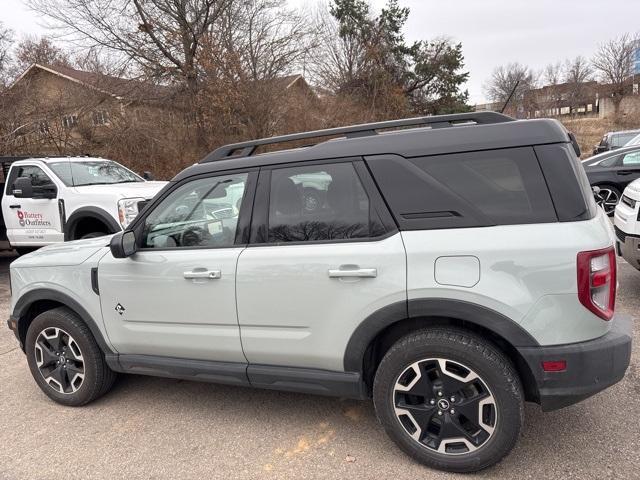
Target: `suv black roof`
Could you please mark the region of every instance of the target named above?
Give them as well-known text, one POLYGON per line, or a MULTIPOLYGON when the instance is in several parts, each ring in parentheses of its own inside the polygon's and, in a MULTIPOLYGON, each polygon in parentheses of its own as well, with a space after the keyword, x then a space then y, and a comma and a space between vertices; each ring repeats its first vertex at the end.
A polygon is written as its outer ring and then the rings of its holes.
POLYGON ((292 162, 325 159, 387 154, 394 154, 409 158, 421 156, 468 152, 503 148, 572 142, 568 132, 558 121, 549 119, 519 120, 494 112, 473 112, 462 114, 436 116, 366 124, 340 128, 315 131, 256 140, 222 146, 208 155, 197 164, 186 169, 173 179, 178 180, 192 175, 241 168, 246 168, 292 162), (324 137, 341 136, 310 146, 255 155, 257 148, 261 146, 324 137), (393 128, 397 130, 384 132, 393 128))

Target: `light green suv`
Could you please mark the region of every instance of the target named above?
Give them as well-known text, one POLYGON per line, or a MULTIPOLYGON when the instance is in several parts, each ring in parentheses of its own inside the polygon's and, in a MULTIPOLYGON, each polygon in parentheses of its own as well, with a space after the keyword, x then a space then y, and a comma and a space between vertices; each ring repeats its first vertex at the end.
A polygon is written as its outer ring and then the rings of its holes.
POLYGON ((597 208, 577 154, 576 140, 553 120, 516 121, 492 111, 394 121, 291 135, 224 146, 176 176, 124 231, 112 236, 48 246, 11 263, 12 302, 10 324, 22 346, 35 381, 50 398, 63 405, 82 406, 109 391, 117 371, 373 400, 380 423, 402 450, 430 467, 459 472, 477 471, 503 459, 517 441, 523 421, 524 401, 538 402, 545 411, 565 407, 600 391, 623 378, 631 357, 630 319, 615 315, 616 265, 613 228, 602 210, 597 208), (258 146, 323 137, 340 137, 314 146, 255 155, 258 146))

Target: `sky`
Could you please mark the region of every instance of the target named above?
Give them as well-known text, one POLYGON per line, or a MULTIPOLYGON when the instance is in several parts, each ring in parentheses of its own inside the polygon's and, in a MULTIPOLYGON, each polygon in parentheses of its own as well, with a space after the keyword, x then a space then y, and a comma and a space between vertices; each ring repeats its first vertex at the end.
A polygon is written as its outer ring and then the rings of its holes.
MULTIPOLYGON (((404 33, 408 41, 428 39, 445 36, 462 43, 466 66, 471 75, 467 84, 472 104, 484 102, 483 86, 496 66, 516 61, 538 70, 543 69, 545 65, 580 55, 590 58, 601 43, 626 32, 640 32, 640 1, 636 0, 399 0, 400 5, 411 9, 404 33)), ((47 29, 41 19, 24 5, 22 0, 0 0, 0 21, 15 31, 18 36, 47 34, 47 29)), ((295 7, 316 5, 318 0, 286 0, 295 7)), ((373 7, 379 10, 387 0, 369 0, 373 7)))

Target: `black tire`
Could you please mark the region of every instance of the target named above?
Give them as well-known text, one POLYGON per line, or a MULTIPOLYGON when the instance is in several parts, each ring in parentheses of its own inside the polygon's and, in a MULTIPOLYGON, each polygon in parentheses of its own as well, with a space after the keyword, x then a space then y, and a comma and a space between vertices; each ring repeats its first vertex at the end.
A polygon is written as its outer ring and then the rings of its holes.
MULTIPOLYGON (((449 328, 432 328, 411 333, 397 341, 387 352, 381 362, 375 376, 373 394, 376 413, 387 433, 402 450, 416 460, 430 467, 442 470, 461 473, 478 471, 497 463, 510 452, 518 438, 524 417, 523 393, 520 380, 513 366, 500 350, 480 337, 461 329, 449 328), (492 405, 463 403, 468 401, 465 393, 458 396, 450 395, 460 406, 449 400, 449 395, 445 393, 447 408, 440 411, 440 401, 433 402, 433 398, 414 396, 410 393, 396 390, 399 384, 402 389, 411 387, 411 391, 429 392, 433 386, 433 397, 443 399, 437 396, 448 383, 440 383, 439 369, 429 365, 440 365, 437 360, 426 359, 445 359, 446 370, 463 366, 480 378, 467 384, 481 391, 487 386, 492 405), (492 429, 483 427, 479 430, 475 430, 479 447, 472 443, 474 449, 454 441, 455 435, 448 437, 449 441, 443 443, 437 436, 451 431, 449 427, 459 429, 460 424, 470 425, 461 410, 472 408, 488 417, 481 417, 479 413, 474 422, 490 422, 492 429), (415 426, 419 423, 405 414, 396 415, 396 406, 402 411, 401 407, 408 405, 425 424, 419 431, 415 426), (402 375, 408 375, 410 380, 412 374, 415 383, 404 385, 402 375), (440 445, 453 451, 437 452, 440 445), (424 379, 416 373, 425 371, 424 379), (418 370, 412 370, 416 364, 418 370)), ((455 383, 448 374, 441 377, 451 384, 455 383)), ((473 378, 468 375, 459 378, 473 378)))
MULTIPOLYGON (((30 370, 36 382, 43 392, 53 400, 61 404, 69 406, 80 406, 88 403, 107 393, 113 385, 117 375, 107 365, 103 354, 86 324, 73 312, 65 307, 59 307, 42 313, 33 320, 27 332, 26 341, 26 354, 30 370), (50 378, 60 378, 53 375, 47 376, 49 383, 45 378, 45 374, 40 371, 50 368, 58 369, 54 363, 52 367, 38 366, 38 362, 45 364, 43 354, 42 333, 47 343, 46 334, 54 335, 61 331, 57 338, 61 338, 63 344, 66 333, 67 346, 61 348, 51 347, 46 354, 55 360, 53 353, 62 351, 62 356, 56 356, 64 360, 67 356, 67 364, 71 363, 69 373, 73 367, 75 371, 82 371, 83 379, 76 378, 77 383, 70 387, 70 391, 66 393, 51 384, 58 382, 50 378), (79 349, 81 356, 82 360, 75 361, 80 355, 70 354, 69 338, 73 341, 75 350, 79 349), (36 358, 36 349, 40 350, 36 358), (40 343, 36 348, 36 340, 40 343)), ((68 373, 64 373, 64 379, 70 382, 72 376, 68 373)))
POLYGON ((109 235, 108 233, 104 232, 92 232, 86 234, 79 238, 82 239, 88 239, 100 237, 104 236, 109 235))

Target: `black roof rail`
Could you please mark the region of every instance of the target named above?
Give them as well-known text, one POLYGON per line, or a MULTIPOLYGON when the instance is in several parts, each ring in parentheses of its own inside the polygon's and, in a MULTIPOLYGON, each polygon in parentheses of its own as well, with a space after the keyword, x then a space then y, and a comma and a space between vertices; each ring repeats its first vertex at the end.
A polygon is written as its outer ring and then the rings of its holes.
POLYGON ((371 135, 376 135, 378 130, 408 127, 431 126, 431 128, 444 128, 462 124, 493 124, 514 121, 512 117, 492 111, 480 111, 467 113, 421 117, 364 124, 305 132, 265 138, 221 146, 202 159, 199 163, 205 163, 218 160, 237 157, 245 157, 254 155, 259 146, 288 142, 307 139, 339 135, 349 138, 363 137, 371 135))

